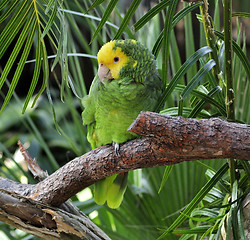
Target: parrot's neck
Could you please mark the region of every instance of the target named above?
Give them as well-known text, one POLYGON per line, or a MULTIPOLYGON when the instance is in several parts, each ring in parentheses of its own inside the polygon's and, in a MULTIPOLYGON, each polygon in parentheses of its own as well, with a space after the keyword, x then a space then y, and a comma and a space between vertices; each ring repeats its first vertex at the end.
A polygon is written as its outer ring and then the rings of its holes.
POLYGON ((146 55, 142 60, 138 61, 136 65, 132 66, 128 64, 128 65, 121 69, 120 74, 120 79, 127 78, 125 77, 132 79, 137 82, 142 83, 144 82, 146 78, 151 76, 155 74, 157 74, 156 63, 156 61, 150 56, 146 55), (144 60, 145 58, 145 62, 144 60))

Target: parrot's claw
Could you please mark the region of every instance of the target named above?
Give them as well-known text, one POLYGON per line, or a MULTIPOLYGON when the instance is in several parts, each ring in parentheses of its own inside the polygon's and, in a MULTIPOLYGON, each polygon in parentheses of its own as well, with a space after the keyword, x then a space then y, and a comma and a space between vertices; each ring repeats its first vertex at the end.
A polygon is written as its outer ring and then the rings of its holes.
POLYGON ((113 142, 113 144, 112 144, 114 148, 116 155, 119 155, 119 143, 113 142))

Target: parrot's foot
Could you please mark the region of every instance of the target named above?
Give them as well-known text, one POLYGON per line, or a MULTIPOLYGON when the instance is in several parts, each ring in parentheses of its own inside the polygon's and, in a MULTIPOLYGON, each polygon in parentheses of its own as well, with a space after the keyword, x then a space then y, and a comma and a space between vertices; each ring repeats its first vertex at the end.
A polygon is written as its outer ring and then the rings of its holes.
POLYGON ((119 155, 119 143, 113 142, 112 144, 114 148, 116 155, 119 155))

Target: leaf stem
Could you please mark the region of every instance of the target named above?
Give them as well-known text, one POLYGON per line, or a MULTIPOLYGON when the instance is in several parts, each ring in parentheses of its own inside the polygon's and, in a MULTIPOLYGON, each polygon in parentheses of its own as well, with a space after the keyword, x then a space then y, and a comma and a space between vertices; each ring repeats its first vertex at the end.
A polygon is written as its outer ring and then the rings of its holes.
MULTIPOLYGON (((210 16, 208 12, 208 2, 207 0, 203 0, 203 4, 200 7, 200 12, 202 16, 203 22, 202 20, 206 39, 207 45, 211 47, 212 51, 210 54, 210 59, 214 59, 215 63, 216 63, 212 69, 212 73, 215 79, 216 79, 216 83, 214 84, 212 84, 212 88, 218 87, 217 86, 217 85, 221 85, 220 82, 219 73, 220 73, 218 56, 217 51, 216 43, 216 39, 214 31, 212 24, 210 20, 210 16)), ((223 104, 224 104, 225 101, 222 95, 223 94, 219 94, 218 97, 219 102, 223 104)))
MULTIPOLYGON (((207 0, 203 0, 203 4, 200 6, 200 10, 202 17, 203 21, 203 25, 206 39, 208 46, 210 46, 211 47, 213 51, 210 54, 211 59, 215 59, 214 60, 216 64, 213 68, 213 74, 217 81, 218 84, 219 82, 219 76, 218 78, 219 70, 219 63, 216 46, 216 42, 214 33, 212 25, 209 19, 210 17, 208 11, 208 4, 207 0)), ((213 87, 215 87, 214 85, 213 87)))
MULTIPOLYGON (((233 80, 232 67, 232 15, 232 0, 224 0, 224 28, 225 36, 224 34, 225 50, 225 70, 226 92, 226 100, 227 120, 230 121, 235 121, 234 100, 233 80)), ((229 159, 231 186, 232 186, 235 180, 235 172, 236 164, 234 159, 229 159)))

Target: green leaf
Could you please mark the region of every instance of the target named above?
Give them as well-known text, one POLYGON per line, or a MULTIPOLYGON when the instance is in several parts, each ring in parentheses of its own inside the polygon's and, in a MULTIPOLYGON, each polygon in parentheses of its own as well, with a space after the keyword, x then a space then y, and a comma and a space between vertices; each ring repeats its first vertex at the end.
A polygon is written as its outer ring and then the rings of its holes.
MULTIPOLYGON (((14 63, 18 55, 27 36, 28 32, 33 20, 35 20, 31 17, 34 16, 34 12, 33 14, 26 23, 19 37, 11 54, 5 66, 1 76, 0 79, 0 89, 1 89, 14 63)), ((1 113, 3 109, 3 105, 0 111, 1 113)))
MULTIPOLYGON (((250 81, 250 63, 247 57, 241 49, 239 45, 233 40, 232 41, 232 46, 235 53, 238 57, 242 63, 243 66, 246 72, 248 80, 250 81)), ((219 37, 220 39, 224 40, 224 34, 218 31, 214 31, 215 35, 219 37)))
POLYGON ((26 18, 30 11, 30 9, 32 5, 27 5, 25 1, 20 5, 18 9, 9 21, 3 30, 0 36, 0 41, 1 45, 0 52, 0 57, 1 59, 3 55, 8 47, 11 43, 12 41, 19 32, 19 31, 25 22, 26 18))
POLYGON ((211 228, 211 225, 204 225, 202 226, 198 226, 191 229, 185 229, 175 230, 174 229, 173 234, 183 235, 181 234, 202 234, 206 231, 211 228))
POLYGON ((0 12, 9 2, 9 0, 3 0, 1 4, 0 5, 0 12))
MULTIPOLYGON (((195 46, 194 35, 192 17, 191 13, 190 13, 183 18, 184 20, 184 32, 185 36, 184 40, 185 42, 185 46, 189 46, 187 47, 185 47, 185 54, 186 58, 190 57, 195 51, 195 46)), ((190 69, 187 74, 187 76, 188 82, 197 72, 197 66, 195 65, 193 65, 190 69)), ((184 3, 183 2, 184 6, 188 6, 190 4, 186 3, 184 3)))
MULTIPOLYGON (((33 76, 28 93, 26 97, 25 102, 22 111, 23 115, 25 111, 31 98, 33 94, 38 81, 39 75, 40 75, 41 65, 42 60, 41 55, 42 57, 41 53, 42 49, 41 48, 41 43, 40 38, 41 40, 41 33, 39 28, 37 28, 37 38, 38 38, 36 50, 36 55, 35 66, 33 76)), ((34 104, 33 105, 34 107, 34 104)))
POLYGON ((232 222, 232 215, 231 217, 232 213, 232 209, 230 209, 230 212, 229 210, 226 220, 225 218, 226 226, 227 226, 226 229, 226 240, 230 240, 234 238, 231 236, 232 222))
MULTIPOLYGON (((232 206, 232 227, 233 235, 233 239, 238 240, 239 240, 239 235, 238 222, 237 215, 238 209, 238 205, 237 203, 233 203, 232 206)), ((232 202, 236 201, 238 197, 238 184, 237 180, 233 183, 232 192, 232 202)))
POLYGON ((210 61, 205 64, 191 80, 188 84, 184 91, 182 93, 180 97, 181 97, 184 101, 189 94, 203 78, 212 68, 215 64, 215 62, 212 58, 210 61))
POLYGON ((241 17, 250 18, 250 13, 246 12, 234 12, 236 13, 232 13, 232 17, 241 17))
POLYGON ((250 165, 248 161, 240 161, 240 162, 242 165, 249 180, 250 180, 250 165))
POLYGON ((171 36, 171 32, 173 28, 172 21, 173 21, 174 13, 175 13, 178 1, 179 0, 173 0, 171 4, 169 5, 165 21, 164 26, 163 34, 163 38, 162 43, 163 41, 162 58, 162 82, 163 80, 165 87, 168 80, 168 70, 169 54, 170 42, 171 36))
POLYGON ((64 94, 64 87, 67 82, 68 85, 68 65, 67 48, 67 32, 65 24, 63 24, 62 27, 63 40, 62 45, 62 60, 61 64, 62 74, 62 83, 60 89, 61 89, 60 93, 61 95, 61 99, 63 102, 64 94))
POLYGON ((106 0, 95 0, 92 4, 88 9, 87 12, 91 10, 99 5, 105 1, 106 0))
POLYGON ((107 7, 105 12, 96 30, 93 35, 91 40, 90 43, 92 43, 95 38, 98 34, 108 19, 110 15, 115 7, 118 1, 119 0, 111 0, 108 6, 107 7))
POLYGON ((42 54, 43 64, 43 82, 41 87, 32 104, 32 108, 34 106, 37 100, 44 90, 45 90, 47 81, 49 77, 49 69, 47 53, 45 44, 43 38, 41 41, 42 54))
POLYGON ((57 8, 57 1, 54 1, 54 5, 52 9, 52 12, 46 25, 43 32, 41 37, 44 38, 45 36, 51 28, 55 21, 56 14, 58 9, 57 8))
MULTIPOLYGON (((169 116, 179 116, 178 111, 179 108, 177 107, 171 107, 173 108, 168 108, 163 110, 159 113, 164 114, 165 114, 169 116)), ((197 117, 200 118, 210 118, 211 116, 208 111, 203 110, 202 111, 198 113, 197 117)), ((184 107, 183 108, 182 116, 187 117, 188 117, 192 110, 193 110, 192 108, 184 107)))
POLYGON ((175 165, 169 165, 171 166, 166 166, 165 169, 161 184, 159 189, 158 194, 160 193, 168 178, 174 166, 175 165))
MULTIPOLYGON (((126 26, 124 31, 126 34, 126 38, 135 39, 136 39, 135 34, 134 36, 133 32, 129 26, 126 26)), ((123 21, 123 17, 121 16, 121 12, 116 8, 115 7, 115 12, 117 15, 117 16, 121 22, 123 21)), ((116 28, 119 29, 119 28, 120 27, 116 28)))
POLYGON ((219 0, 217 0, 215 1, 214 12, 214 20, 213 18, 214 25, 214 29, 219 30, 220 28, 220 13, 219 0))
POLYGON ((131 4, 121 24, 115 36, 114 35, 114 39, 119 39, 121 36, 123 32, 128 25, 129 22, 132 17, 140 4, 142 0, 134 0, 131 4))
POLYGON ((202 109, 206 103, 210 102, 211 103, 217 107, 224 117, 225 115, 226 117, 226 109, 219 103, 215 101, 211 100, 214 95, 222 91, 221 90, 221 89, 218 85, 217 87, 213 89, 201 100, 198 103, 193 109, 189 115, 188 117, 191 118, 196 117, 202 109))
POLYGON ((183 108, 184 108, 183 104, 184 104, 182 99, 180 99, 178 103, 178 116, 182 116, 183 114, 183 108))
MULTIPOLYGON (((69 14, 78 16, 85 17, 87 19, 97 20, 97 21, 101 22, 102 18, 97 17, 90 15, 79 12, 63 9, 60 9, 60 12, 70 13, 69 14)), ((119 27, 112 23, 108 21, 107 21, 103 24, 106 24, 116 29, 119 29, 119 27)), ((78 26, 74 26, 73 27, 71 22, 71 26, 78 30, 79 32, 79 28, 76 27, 78 26)), ((96 26, 93 30, 95 31, 96 30, 96 26)), ((84 45, 87 45, 85 44, 87 43, 83 42, 84 45)), ((91 23, 90 21, 89 23, 91 23)), ((85 39, 84 41, 86 41, 85 39)))
POLYGON ((173 27, 182 19, 188 14, 190 13, 197 8, 203 4, 202 2, 196 2, 198 3, 194 3, 189 5, 182 9, 177 13, 176 14, 174 17, 173 22, 173 27))
POLYGON ((57 5, 57 0, 49 0, 48 4, 46 5, 45 14, 48 14, 49 10, 50 10, 55 7, 56 3, 57 5))
POLYGON ((51 68, 51 71, 53 71, 56 65, 61 58, 62 53, 63 45, 65 34, 66 34, 68 33, 63 30, 65 30, 65 26, 66 22, 65 24, 64 12, 63 11, 60 15, 59 13, 60 27, 60 33, 61 33, 59 37, 59 40, 57 48, 57 52, 51 68))
POLYGON ((206 195, 215 185, 222 177, 226 172, 228 169, 229 168, 227 163, 220 168, 216 174, 212 177, 210 181, 206 183, 204 187, 200 190, 189 204, 181 214, 171 225, 158 239, 160 239, 164 238, 168 234, 178 227, 184 222, 187 217, 199 203, 206 195))
POLYGON ((164 9, 169 5, 171 1, 169 0, 164 0, 166 1, 161 1, 161 2, 151 9, 140 19, 134 24, 134 30, 137 31, 141 28, 157 14, 164 9))
POLYGON ((244 226, 244 222, 242 210, 242 204, 240 204, 240 205, 237 216, 238 218, 238 223, 239 229, 240 239, 243 240, 247 240, 246 237, 244 226))
MULTIPOLYGON (((29 30, 30 28, 30 33, 26 41, 25 48, 24 46, 23 52, 16 70, 10 85, 8 92, 6 96, 3 104, 1 108, 0 113, 1 113, 8 103, 13 94, 14 91, 21 75, 23 69, 26 61, 28 57, 29 53, 31 49, 35 34, 36 29, 36 25, 37 23, 34 18, 30 18, 31 21, 31 25, 28 25, 29 30)), ((16 52, 19 52, 22 46, 20 43, 20 49, 16 52)), ((20 35, 20 38, 25 37, 20 35)), ((5 68, 8 67, 7 63, 5 67, 5 68)), ((26 32, 23 33, 26 34, 26 32)))
MULTIPOLYGON (((14 0, 16 1, 11 1, 13 2, 9 5, 7 10, 5 10, 5 11, 0 17, 0 23, 2 23, 12 12, 15 7, 16 7, 17 3, 19 3, 19 0, 14 0)), ((0 8, 1 10, 1 5, 0 8)))
MULTIPOLYGON (((197 3, 188 6, 184 8, 176 14, 173 18, 172 24, 172 28, 185 16, 192 11, 201 5, 203 3, 197 3)), ((162 45, 163 37, 163 31, 162 31, 159 36, 153 47, 152 52, 154 55, 155 56, 157 57, 159 52, 162 45)))
POLYGON ((48 159, 48 160, 53 168, 53 170, 57 170, 59 168, 59 164, 58 164, 49 147, 48 144, 43 137, 41 133, 31 118, 28 114, 25 114, 25 119, 28 126, 33 133, 39 143, 47 155, 48 159))
POLYGON ((216 218, 221 218, 221 216, 218 216, 218 210, 216 209, 217 210, 206 208, 201 208, 203 209, 198 208, 196 209, 194 209, 194 212, 193 210, 190 216, 190 220, 191 219, 195 221, 200 222, 204 221, 204 218, 205 216, 209 218, 206 221, 216 218), (199 217, 193 217, 196 216, 202 216, 201 218, 199 217))
POLYGON ((206 46, 202 48, 201 48, 194 53, 181 67, 170 82, 165 90, 164 89, 163 95, 157 108, 156 111, 159 111, 164 104, 169 95, 172 93, 178 82, 184 75, 192 65, 196 63, 199 59, 200 58, 212 51, 212 50, 210 47, 206 46))
MULTIPOLYGON (((174 33, 172 30, 171 39, 170 57, 170 63, 172 75, 174 76, 178 70, 181 66, 182 64, 179 50, 176 38, 174 33)), ((185 84, 185 81, 183 77, 181 80, 182 85, 183 84, 185 84)))

